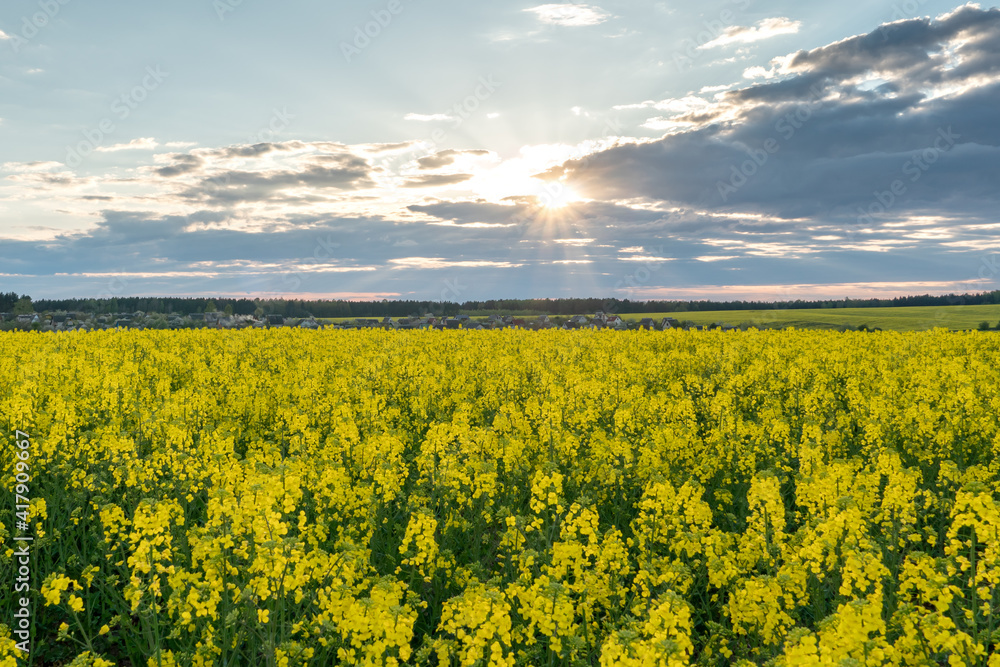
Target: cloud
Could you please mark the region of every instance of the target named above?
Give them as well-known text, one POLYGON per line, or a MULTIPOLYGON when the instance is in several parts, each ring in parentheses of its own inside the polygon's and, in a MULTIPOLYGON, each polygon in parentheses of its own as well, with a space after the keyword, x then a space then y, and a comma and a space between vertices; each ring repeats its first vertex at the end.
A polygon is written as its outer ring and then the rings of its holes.
POLYGON ((479 200, 466 202, 443 201, 430 204, 412 204, 406 208, 410 211, 427 215, 445 221, 456 223, 471 223, 506 224, 513 220, 526 219, 532 208, 526 204, 507 205, 479 200))
POLYGON ((458 184, 473 178, 473 174, 425 174, 407 179, 401 186, 405 188, 416 188, 442 186, 458 184))
POLYGON ((370 169, 367 163, 351 156, 344 156, 339 165, 331 167, 312 165, 300 170, 287 170, 247 171, 239 170, 223 171, 203 180, 195 187, 185 193, 189 198, 219 203, 242 203, 280 199, 287 195, 286 190, 297 188, 308 188, 314 193, 329 189, 344 191, 371 187, 375 184, 370 178, 370 169))
POLYGON ((407 141, 405 142, 379 143, 373 144, 368 144, 361 146, 364 151, 370 153, 390 153, 403 151, 411 148, 419 143, 415 141, 407 141))
POLYGON ((77 175, 56 162, 6 162, 0 182, 0 203, 24 202, 25 221, 4 225, 0 256, 11 289, 41 294, 97 295, 114 275, 125 276, 125 293, 390 294, 433 299, 614 294, 631 298, 717 296, 741 283, 753 297, 771 299, 829 283, 838 296, 933 289, 990 287, 990 275, 979 279, 980 263, 996 251, 1000 134, 994 115, 1000 102, 1000 11, 966 7, 936 19, 908 19, 842 40, 760 63, 762 76, 667 99, 621 106, 637 121, 670 133, 651 138, 610 137, 589 143, 527 146, 508 160, 486 151, 437 150, 417 141, 353 146, 323 141, 290 141, 203 147, 161 145, 162 153, 123 152, 135 168, 77 175), (529 177, 542 170, 584 198, 558 211, 539 205, 540 184, 529 177), (458 276, 462 294, 441 291, 458 276))
POLYGON ((420 169, 435 169, 445 167, 454 163, 458 151, 452 150, 438 151, 433 155, 420 158, 417 161, 420 169))
POLYGON ((774 71, 758 65, 759 66, 753 66, 745 69, 742 76, 747 79, 762 78, 773 78, 775 75, 774 71))
POLYGON ((176 182, 181 189, 174 193, 187 202, 200 201, 219 206, 226 206, 254 202, 287 202, 321 198, 330 191, 341 192, 370 188, 376 185, 373 176, 381 169, 370 163, 368 158, 357 153, 365 152, 362 146, 357 151, 340 143, 289 141, 288 142, 235 145, 218 148, 203 148, 184 153, 160 154, 153 159, 160 165, 143 168, 150 174, 176 182))
POLYGON ((671 107, 676 111, 647 121, 672 133, 653 141, 625 143, 548 171, 548 178, 560 178, 586 196, 604 199, 641 198, 707 209, 763 214, 789 219, 856 220, 868 210, 886 220, 915 213, 944 214, 957 209, 984 216, 1000 202, 1000 129, 994 118, 1000 94, 1000 10, 967 6, 936 19, 911 19, 808 51, 800 51, 772 62, 773 79, 720 93, 702 104, 665 102, 642 106, 671 107))
POLYGON ((204 160, 200 156, 191 154, 174 154, 167 156, 172 162, 167 166, 155 169, 154 172, 158 175, 167 178, 178 176, 195 171, 204 164, 204 160))
POLYGON ((116 152, 126 150, 153 150, 160 144, 153 138, 139 138, 126 143, 120 143, 107 146, 99 146, 93 150, 97 152, 116 152))
POLYGON ((485 267, 500 268, 516 268, 524 265, 520 263, 516 263, 486 260, 453 260, 437 257, 408 257, 404 258, 389 259, 389 263, 395 268, 439 269, 454 268, 481 268, 485 267))
POLYGON ((17 173, 23 173, 44 171, 48 171, 55 168, 63 167, 62 163, 51 161, 33 161, 29 162, 9 162, 0 164, 0 169, 17 173))
POLYGON ((439 151, 433 155, 422 157, 417 160, 417 164, 421 170, 429 170, 441 168, 452 165, 456 159, 463 155, 480 156, 489 155, 490 151, 481 149, 477 149, 461 151, 462 150, 447 149, 449 150, 439 151))
POLYGON ((59 188, 66 188, 90 183, 89 179, 77 177, 73 172, 65 171, 54 173, 48 173, 44 170, 25 170, 25 171, 8 176, 7 180, 26 184, 44 190, 50 187, 59 188))
POLYGON ((0 30, 0 40, 8 40, 12 38, 7 34, 4 31, 0 30))
POLYGON ((444 278, 464 287, 460 299, 495 298, 498 283, 511 294, 532 294, 543 283, 549 295, 607 294, 630 277, 645 276, 639 287, 615 294, 632 298, 681 298, 684 294, 727 295, 733 271, 756 298, 782 298, 785 283, 820 285, 825 282, 845 285, 835 296, 856 295, 864 283, 882 294, 900 290, 900 285, 958 284, 975 291, 983 282, 955 280, 983 253, 954 247, 946 253, 933 237, 949 237, 948 243, 992 243, 995 219, 910 219, 893 228, 880 224, 855 245, 908 242, 906 253, 883 253, 872 263, 869 250, 840 249, 846 230, 836 222, 814 222, 809 225, 742 214, 712 213, 686 208, 657 210, 604 202, 575 203, 572 217, 557 223, 546 210, 524 201, 505 205, 471 200, 408 207, 453 224, 441 225, 399 221, 398 216, 343 217, 324 215, 290 215, 275 221, 281 227, 265 234, 241 227, 244 219, 231 212, 200 210, 184 216, 138 211, 104 210, 94 228, 47 238, 46 242, 6 240, 0 245, 0 256, 14 288, 29 283, 37 291, 87 297, 106 290, 111 281, 129 294, 202 294, 211 286, 212 293, 319 294, 380 292, 439 299, 444 278), (457 283, 451 269, 466 277, 457 283))
POLYGON ((541 22, 553 25, 573 27, 593 26, 602 23, 610 18, 610 14, 596 6, 577 4, 546 4, 523 10, 535 13, 541 22))
POLYGON ((409 113, 404 116, 404 120, 422 122, 436 122, 451 121, 455 120, 453 116, 444 113, 426 114, 409 113))
POLYGON ((683 112, 688 112, 696 110, 702 110, 712 106, 712 102, 696 95, 689 95, 682 98, 671 98, 659 101, 648 100, 641 103, 633 104, 617 105, 612 108, 618 110, 655 109, 660 111, 683 112))
POLYGON ((283 143, 264 142, 252 144, 246 144, 236 145, 218 149, 203 151, 203 155, 226 159, 233 158, 257 158, 276 151, 291 151, 300 149, 306 145, 302 141, 281 142, 283 143))
POLYGON ((995 71, 998 52, 995 39, 1000 21, 1000 9, 981 10, 977 5, 966 5, 934 20, 919 18, 885 24, 875 31, 808 51, 800 51, 781 60, 785 72, 821 71, 841 77, 869 70, 876 64, 881 69, 914 75, 929 84, 945 78, 965 78, 973 74, 995 71), (951 54, 946 46, 955 48, 951 54), (957 67, 945 67, 950 62, 957 67))
POLYGON ((764 40, 780 35, 797 33, 802 25, 800 21, 793 21, 785 17, 764 18, 752 26, 731 26, 727 28, 716 38, 699 46, 698 49, 707 49, 736 44, 745 44, 764 40))

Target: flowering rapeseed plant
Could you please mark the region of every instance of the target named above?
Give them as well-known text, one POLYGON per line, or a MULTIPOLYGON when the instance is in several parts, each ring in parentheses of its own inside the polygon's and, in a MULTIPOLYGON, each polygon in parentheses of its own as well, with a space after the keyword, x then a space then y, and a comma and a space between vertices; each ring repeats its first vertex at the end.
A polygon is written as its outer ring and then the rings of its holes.
MULTIPOLYGON (((32 436, 30 530, 34 537, 31 592, 36 660, 43 664, 184 666, 235 665, 688 665, 953 665, 1000 667, 1000 337, 980 333, 678 332, 305 331, 228 330, 0 333, 0 419, 32 436)), ((16 664, 10 618, 0 619, 0 667, 16 664)), ((12 497, 0 505, 0 535, 7 541, 17 521, 12 497)), ((11 548, 3 549, 0 566, 10 582, 19 565, 11 548)), ((15 473, 12 449, 4 448, 0 465, 5 480, 15 473)), ((0 608, 13 608, 11 586, 0 589, 0 608)))

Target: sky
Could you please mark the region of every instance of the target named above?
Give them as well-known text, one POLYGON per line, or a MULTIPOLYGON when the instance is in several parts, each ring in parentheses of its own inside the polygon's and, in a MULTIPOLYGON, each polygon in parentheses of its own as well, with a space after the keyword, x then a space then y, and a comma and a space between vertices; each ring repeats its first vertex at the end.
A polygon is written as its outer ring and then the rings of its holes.
POLYGON ((769 0, 707 0, 699 3, 596 0, 590 3, 370 0, 330 3, 317 0, 177 0, 167 3, 96 0, 6 0, 0 8, 0 289, 45 298, 136 296, 205 296, 468 301, 495 298, 764 299, 855 298, 1000 289, 1000 122, 1000 10, 992 6, 921 0, 809 3, 769 0))

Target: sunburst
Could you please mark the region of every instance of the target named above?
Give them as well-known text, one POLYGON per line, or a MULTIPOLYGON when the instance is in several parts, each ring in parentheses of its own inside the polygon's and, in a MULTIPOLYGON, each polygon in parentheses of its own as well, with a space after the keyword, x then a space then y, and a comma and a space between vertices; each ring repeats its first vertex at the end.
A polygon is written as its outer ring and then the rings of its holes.
POLYGON ((577 192, 570 187, 557 183, 552 183, 547 185, 544 189, 538 196, 538 200, 541 206, 546 209, 561 209, 573 203, 582 200, 577 192))

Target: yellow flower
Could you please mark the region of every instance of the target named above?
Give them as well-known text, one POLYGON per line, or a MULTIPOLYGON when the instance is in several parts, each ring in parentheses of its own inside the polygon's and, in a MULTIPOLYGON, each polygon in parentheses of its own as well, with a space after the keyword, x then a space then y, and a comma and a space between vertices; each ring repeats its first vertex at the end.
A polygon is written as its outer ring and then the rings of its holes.
POLYGON ((61 597, 61 593, 68 590, 76 582, 63 575, 56 575, 42 586, 41 592, 46 601, 46 605, 50 605, 59 604, 61 597))
MULTIPOLYGON (((823 664, 1000 664, 990 627, 1000 580, 1000 388, 995 373, 1000 337, 932 332, 862 334, 810 331, 684 332, 658 333, 463 331, 436 333, 373 330, 312 332, 278 328, 272 331, 125 331, 42 338, 0 333, 0 365, 20 371, 18 383, 0 383, 0 407, 22 427, 47 434, 32 443, 31 458, 55 474, 38 476, 26 522, 41 521, 63 540, 76 541, 92 526, 100 548, 69 559, 41 585, 41 600, 79 615, 124 599, 136 616, 158 616, 177 658, 161 647, 149 665, 206 667, 249 648, 247 638, 229 632, 243 609, 257 610, 258 628, 271 628, 268 607, 286 609, 294 624, 270 658, 278 667, 305 665, 323 656, 346 665, 444 664, 489 667, 595 660, 606 666, 679 667, 693 660, 739 667, 823 664), (49 524, 45 497, 71 520, 49 524), (437 628, 424 626, 431 608, 441 611, 437 628)), ((15 636, 0 618, 0 667, 15 667, 15 636)), ((113 656, 123 652, 120 621, 108 619, 98 632, 113 656)), ((111 666, 92 652, 66 656, 67 667, 111 666)), ((29 568, 5 545, 0 561, 29 568)), ((77 624, 61 624, 61 637, 68 640, 77 624)), ((13 530, 5 518, 0 543, 13 530)))

